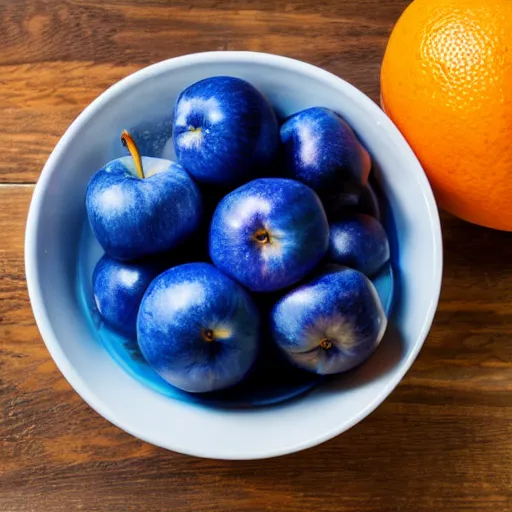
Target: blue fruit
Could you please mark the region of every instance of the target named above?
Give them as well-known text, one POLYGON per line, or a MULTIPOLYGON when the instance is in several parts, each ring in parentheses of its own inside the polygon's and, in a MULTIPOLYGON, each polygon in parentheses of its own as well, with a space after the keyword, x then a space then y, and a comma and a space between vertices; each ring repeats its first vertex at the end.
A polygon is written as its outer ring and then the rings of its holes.
POLYGON ((280 132, 281 140, 284 146, 286 164, 289 176, 308 185, 320 195, 336 193, 352 196, 360 194, 360 187, 364 186, 367 182, 371 166, 371 161, 368 153, 358 140, 350 126, 336 113, 326 108, 320 107, 314 107, 299 112, 288 118, 282 126, 280 132))
POLYGON ((144 297, 139 311, 137 327, 138 341, 142 354, 157 373, 168 382, 178 388, 190 392, 208 392, 227 388, 241 381, 248 373, 256 359, 259 342, 259 314, 251 298, 243 288, 210 264, 202 263, 191 263, 175 267, 158 276, 151 284, 144 297))
POLYGON ((94 299, 98 310, 105 322, 114 329, 132 339, 136 337, 136 323, 139 307, 143 296, 150 283, 159 273, 160 267, 150 262, 121 262, 104 255, 98 262, 94 270, 92 280, 93 285, 94 299))
POLYGON ((278 152, 279 144, 279 130, 276 117, 271 107, 263 95, 248 82, 234 77, 222 76, 204 79, 186 88, 179 96, 175 106, 173 128, 173 138, 176 154, 179 161, 191 174, 199 182, 227 185, 240 184, 260 175, 272 164, 278 152))
POLYGON ((352 211, 351 209, 349 213, 360 213, 372 216, 377 220, 380 221, 380 217, 381 215, 380 210, 379 201, 375 192, 372 186, 368 183, 363 189, 360 196, 357 204, 352 211))
POLYGON ((349 370, 360 364, 370 356, 382 339, 387 323, 386 317, 374 286, 365 275, 356 270, 335 266, 318 277, 290 292, 277 302, 271 313, 271 325, 274 341, 291 362, 302 369, 320 374, 334 374, 349 370))
POLYGON ((108 255, 121 260, 129 260, 170 250, 183 241, 196 230, 201 218, 202 202, 198 187, 181 166, 168 160, 146 157, 142 157, 141 162, 145 178, 138 177, 136 166, 130 157, 123 157, 109 163, 95 174, 89 182, 86 195, 86 208, 91 227, 98 241, 108 255))
POLYGON ((209 245, 210 255, 216 266, 253 291, 273 291, 294 284, 314 268, 325 254, 328 246, 329 232, 326 216, 318 196, 308 187, 303 184, 293 180, 279 178, 261 178, 240 187, 224 197, 215 210, 211 224, 209 245))
POLYGON ((355 187, 349 184, 335 188, 329 192, 325 192, 322 197, 322 203, 330 221, 335 220, 348 214, 359 213, 366 214, 380 220, 380 209, 377 197, 371 185, 369 183, 363 187, 355 187))
POLYGON ((330 224, 330 239, 328 257, 330 261, 358 270, 369 276, 375 275, 390 259, 390 250, 387 235, 381 224, 375 218, 362 214, 349 215, 330 224))

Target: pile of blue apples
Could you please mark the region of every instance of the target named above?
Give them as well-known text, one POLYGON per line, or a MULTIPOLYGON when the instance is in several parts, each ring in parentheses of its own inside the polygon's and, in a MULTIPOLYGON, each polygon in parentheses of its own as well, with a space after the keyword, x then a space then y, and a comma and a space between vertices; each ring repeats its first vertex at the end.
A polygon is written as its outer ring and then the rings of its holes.
POLYGON ((142 354, 152 368, 171 385, 192 393, 216 391, 236 385, 249 375, 263 343, 275 343, 291 364, 316 374, 333 374, 348 371, 367 359, 381 341, 388 322, 371 279, 388 263, 390 252, 386 234, 378 219, 368 182, 372 159, 343 117, 325 107, 306 108, 280 123, 267 99, 249 83, 238 78, 224 76, 204 79, 186 88, 175 101, 172 136, 177 162, 141 155, 132 136, 125 130, 120 138, 131 154, 110 162, 92 176, 86 192, 86 207, 90 225, 105 254, 94 269, 93 286, 96 307, 107 325, 137 342, 142 354))

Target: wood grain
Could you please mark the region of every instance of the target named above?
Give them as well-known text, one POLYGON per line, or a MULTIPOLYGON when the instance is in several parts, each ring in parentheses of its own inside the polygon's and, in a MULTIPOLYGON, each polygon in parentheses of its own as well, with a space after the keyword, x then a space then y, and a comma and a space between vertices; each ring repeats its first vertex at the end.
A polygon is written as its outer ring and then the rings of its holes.
POLYGON ((512 234, 489 231, 444 215, 445 273, 441 300, 432 331, 415 365, 398 388, 374 414, 346 434, 306 452, 268 461, 248 462, 223 462, 194 459, 155 448, 124 433, 93 412, 64 381, 45 348, 33 320, 24 280, 23 241, 26 214, 35 181, 50 151, 73 118, 104 89, 123 76, 147 64, 173 55, 212 49, 248 49, 275 52, 313 62, 343 76, 377 100, 379 67, 389 30, 408 1, 356 0, 315 2, 272 0, 213 1, 74 1, 0 0, 0 116, 0 320, 0 511, 5 512, 118 512, 193 512, 377 512, 512 511, 512 234))
POLYGON ((354 0, 337 3, 333 0, 319 7, 305 1, 227 1, 130 2, 120 1, 0 1, 0 101, 2 116, 0 127, 0 182, 35 182, 49 154, 67 127, 86 105, 117 80, 140 68, 163 59, 192 52, 216 50, 251 50, 282 54, 314 63, 344 77, 376 100, 378 96, 378 76, 381 58, 391 26, 407 2, 402 1, 354 0))

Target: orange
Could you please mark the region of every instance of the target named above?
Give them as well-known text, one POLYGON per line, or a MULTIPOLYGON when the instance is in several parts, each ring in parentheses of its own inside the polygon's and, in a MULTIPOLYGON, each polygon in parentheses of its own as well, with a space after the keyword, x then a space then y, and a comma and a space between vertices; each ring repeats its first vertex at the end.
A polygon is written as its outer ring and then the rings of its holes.
POLYGON ((381 71, 381 99, 383 108, 405 136, 421 162, 428 176, 439 204, 442 208, 470 222, 497 229, 512 231, 512 0, 415 0, 405 11, 395 26, 388 43, 381 71))

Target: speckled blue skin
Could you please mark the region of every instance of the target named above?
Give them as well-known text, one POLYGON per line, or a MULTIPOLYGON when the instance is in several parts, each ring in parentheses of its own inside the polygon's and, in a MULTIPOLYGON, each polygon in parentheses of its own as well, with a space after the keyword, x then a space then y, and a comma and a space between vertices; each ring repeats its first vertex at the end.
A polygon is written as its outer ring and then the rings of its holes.
POLYGON ((365 275, 358 271, 344 267, 334 266, 315 279, 293 290, 276 303, 271 314, 271 325, 273 337, 278 346, 293 364, 305 370, 320 374, 334 374, 347 371, 359 365, 371 355, 382 339, 387 323, 386 317, 374 286, 365 275), (330 348, 321 348, 322 340, 329 340, 330 348))
POLYGON ((329 232, 326 216, 318 196, 307 186, 294 180, 279 178, 261 178, 244 185, 224 197, 215 210, 210 229, 209 249, 211 257, 216 266, 251 290, 258 292, 274 291, 296 283, 314 268, 325 254, 328 246, 329 232), (270 237, 269 243, 259 243, 254 235, 264 229, 270 237))
POLYGON ((202 200, 198 187, 181 166, 168 160, 146 157, 142 158, 146 179, 139 179, 136 175, 131 157, 123 157, 109 163, 91 178, 86 193, 86 208, 91 227, 98 241, 108 255, 119 260, 130 260, 170 250, 183 241, 196 230, 200 222, 202 210, 202 200))
POLYGON ((210 264, 204 263, 191 263, 175 267, 158 276, 151 284, 142 301, 137 322, 138 342, 142 353, 148 362, 159 375, 175 387, 193 393, 215 391, 235 385, 246 376, 256 359, 259 343, 259 314, 250 296, 243 288, 210 264), (204 330, 212 330, 214 341, 205 341, 204 330))
POLYGON ((345 201, 356 201, 361 189, 367 182, 371 166, 371 161, 368 153, 360 143, 349 125, 337 114, 327 108, 314 107, 296 113, 285 121, 280 130, 280 135, 284 148, 287 171, 289 176, 308 185, 324 199, 324 196, 331 198, 326 202, 326 209, 332 203, 336 204, 345 201))
POLYGON ((328 254, 328 260, 358 270, 369 276, 377 274, 384 265, 390 260, 390 250, 388 240, 385 230, 377 220, 367 215, 357 214, 347 216, 330 224, 330 240, 328 254))
POLYGON ((149 262, 122 262, 104 255, 98 262, 94 270, 92 280, 95 304, 104 321, 115 330, 131 339, 136 339, 136 324, 139 307, 143 296, 150 283, 160 273, 160 267, 149 262))
POLYGON ((223 76, 204 79, 186 88, 178 97, 174 112, 173 131, 173 138, 176 154, 179 161, 198 182, 211 183, 223 185, 238 185, 262 174, 271 166, 278 153, 279 143, 279 130, 276 117, 271 107, 263 95, 249 83, 238 78, 223 76))

